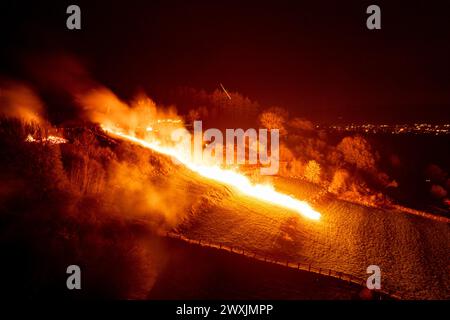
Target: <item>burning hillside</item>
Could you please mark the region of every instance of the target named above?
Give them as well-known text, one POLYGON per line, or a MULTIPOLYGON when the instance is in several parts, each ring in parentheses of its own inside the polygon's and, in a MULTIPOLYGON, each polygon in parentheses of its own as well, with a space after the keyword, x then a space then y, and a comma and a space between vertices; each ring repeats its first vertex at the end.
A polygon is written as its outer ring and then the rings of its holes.
POLYGON ((312 219, 320 219, 320 214, 309 206, 306 202, 297 200, 291 196, 285 195, 277 191, 270 185, 254 184, 244 175, 232 170, 221 169, 218 165, 212 165, 200 164, 192 162, 183 156, 185 152, 177 150, 177 148, 169 148, 161 146, 159 143, 150 143, 145 140, 139 139, 133 136, 124 134, 120 131, 118 131, 108 128, 103 128, 108 132, 119 137, 133 142, 150 149, 169 156, 178 161, 194 172, 198 173, 202 176, 224 184, 231 187, 235 188, 244 194, 262 201, 288 208, 302 215, 312 219))
MULTIPOLYGON (((367 265, 380 263, 386 275, 385 284, 388 289, 400 292, 406 297, 443 298, 448 293, 441 283, 448 284, 444 243, 448 243, 448 224, 408 215, 390 207, 390 202, 382 191, 397 184, 377 166, 380 156, 369 142, 361 136, 348 136, 336 143, 304 118, 290 118, 285 110, 279 107, 263 108, 236 93, 201 95, 202 103, 213 103, 210 114, 203 107, 191 108, 180 116, 174 106, 158 105, 143 92, 127 102, 89 77, 86 71, 76 64, 71 64, 63 69, 73 77, 59 75, 57 71, 39 76, 40 80, 71 103, 75 117, 52 124, 54 110, 39 99, 37 92, 24 85, 7 83, 1 97, 4 112, 0 122, 2 159, 0 203, 5 209, 1 217, 4 228, 2 245, 10 261, 16 259, 15 252, 25 252, 23 259, 40 258, 33 271, 21 284, 35 288, 37 294, 52 294, 64 276, 62 266, 77 263, 87 268, 87 296, 146 298, 164 268, 169 255, 159 236, 169 231, 194 239, 232 246, 278 260, 303 263, 364 278, 367 265), (239 108, 235 103, 250 107, 240 121, 248 123, 248 127, 231 129, 227 110, 236 115, 239 108), (426 260, 434 261, 432 270, 423 267, 426 260), (117 279, 114 285, 108 285, 110 277, 117 279), (416 246, 418 238, 428 239, 416 246), (103 274, 110 264, 116 266, 103 274), (37 285, 36 278, 44 279, 37 285)), ((5 272, 12 272, 15 263, 3 266, 5 272)))

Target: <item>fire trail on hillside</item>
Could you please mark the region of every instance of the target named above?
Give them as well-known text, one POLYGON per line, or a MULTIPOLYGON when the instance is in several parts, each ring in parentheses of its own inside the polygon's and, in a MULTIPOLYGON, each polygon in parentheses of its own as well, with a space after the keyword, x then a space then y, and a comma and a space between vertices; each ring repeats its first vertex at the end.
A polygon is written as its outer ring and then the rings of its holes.
POLYGON ((112 126, 102 125, 104 131, 113 136, 133 142, 143 147, 171 157, 176 161, 182 164, 189 169, 204 177, 232 187, 245 195, 264 202, 286 208, 295 212, 307 218, 315 220, 319 220, 321 215, 306 202, 298 200, 291 196, 276 191, 273 186, 269 185, 257 184, 252 183, 248 177, 236 171, 229 169, 223 169, 216 165, 209 165, 196 163, 186 156, 186 153, 176 147, 166 146, 162 145, 160 141, 142 139, 132 135, 124 133, 123 131, 112 126))

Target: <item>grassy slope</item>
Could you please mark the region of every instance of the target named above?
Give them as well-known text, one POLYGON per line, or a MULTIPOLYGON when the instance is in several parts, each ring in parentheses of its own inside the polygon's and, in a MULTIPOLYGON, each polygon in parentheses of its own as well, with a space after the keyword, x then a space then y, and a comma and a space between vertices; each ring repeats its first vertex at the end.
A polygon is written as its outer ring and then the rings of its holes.
MULTIPOLYGON (((240 247, 256 253, 271 255, 275 258, 297 262, 310 263, 318 267, 327 268, 348 273, 363 278, 367 278, 366 269, 371 263, 380 266, 382 273, 382 285, 391 290, 397 290, 406 298, 450 298, 449 253, 450 234, 448 225, 419 217, 398 212, 364 207, 339 200, 330 199, 316 208, 322 213, 322 219, 318 222, 305 219, 290 211, 251 199, 223 186, 208 181, 207 190, 198 185, 198 179, 205 180, 188 173, 183 176, 185 187, 193 195, 202 192, 200 200, 192 206, 190 215, 176 230, 189 238, 200 239, 240 247)), ((298 181, 294 184, 290 181, 277 180, 278 187, 302 199, 312 198, 318 190, 314 187, 298 181)))

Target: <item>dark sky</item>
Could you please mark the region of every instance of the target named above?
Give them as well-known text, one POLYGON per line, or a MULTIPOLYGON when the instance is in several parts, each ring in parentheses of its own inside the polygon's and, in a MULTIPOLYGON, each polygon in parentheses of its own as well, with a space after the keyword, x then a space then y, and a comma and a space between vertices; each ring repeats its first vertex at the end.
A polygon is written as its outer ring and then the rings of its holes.
POLYGON ((18 78, 26 78, 22 60, 39 52, 53 52, 62 51, 74 54, 85 62, 95 78, 126 98, 132 95, 137 88, 143 88, 152 96, 165 98, 170 90, 179 86, 189 86, 213 91, 221 81, 230 91, 237 91, 267 106, 278 105, 289 109, 292 114, 307 117, 320 122, 352 121, 383 122, 427 121, 450 122, 450 7, 443 1, 356 1, 178 1, 61 1, 44 3, 2 0, 0 7, 2 44, 0 68, 1 74, 18 78), (78 3, 82 12, 82 31, 66 30, 66 6, 78 3), (366 28, 366 7, 371 4, 379 4, 382 12, 382 30, 371 31, 366 28))

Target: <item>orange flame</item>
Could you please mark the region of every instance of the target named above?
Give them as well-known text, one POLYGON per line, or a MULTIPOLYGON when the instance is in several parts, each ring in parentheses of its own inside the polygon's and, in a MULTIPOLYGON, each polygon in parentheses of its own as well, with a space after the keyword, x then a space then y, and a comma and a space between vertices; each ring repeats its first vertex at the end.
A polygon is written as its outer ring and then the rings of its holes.
POLYGON ((169 156, 186 166, 189 169, 207 178, 233 187, 244 194, 253 198, 289 209, 305 217, 315 220, 320 219, 320 213, 313 209, 307 202, 298 200, 291 196, 278 192, 270 185, 254 184, 244 175, 232 170, 223 169, 215 165, 209 165, 199 164, 194 162, 177 148, 173 147, 162 146, 158 141, 150 142, 122 132, 122 131, 111 127, 101 126, 105 131, 110 134, 133 142, 141 146, 169 156))
POLYGON ((41 143, 58 144, 67 143, 67 140, 61 137, 50 135, 48 137, 40 139, 35 139, 30 133, 25 140, 26 142, 41 143))

